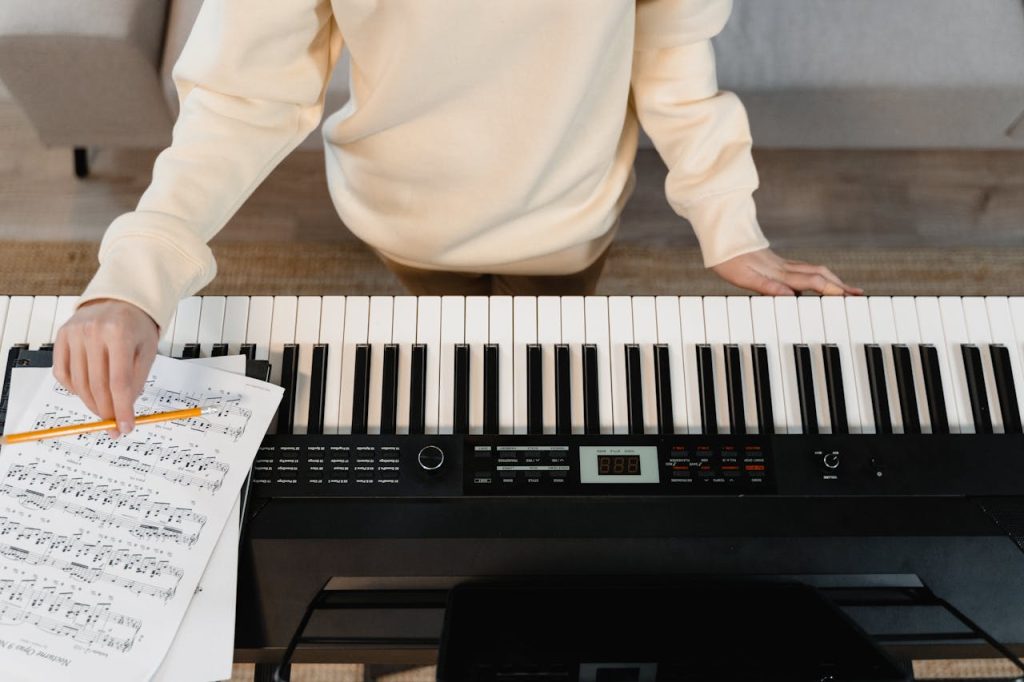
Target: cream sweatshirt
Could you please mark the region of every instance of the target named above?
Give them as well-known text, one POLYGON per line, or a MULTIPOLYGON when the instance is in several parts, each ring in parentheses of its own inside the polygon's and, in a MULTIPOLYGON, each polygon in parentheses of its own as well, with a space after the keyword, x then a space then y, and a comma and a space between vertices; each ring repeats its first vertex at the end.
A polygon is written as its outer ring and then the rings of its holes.
POLYGON ((718 90, 711 38, 722 30, 732 10, 729 0, 206 0, 172 74, 181 106, 170 146, 157 156, 151 181, 135 209, 114 219, 101 241, 98 270, 80 301, 111 297, 138 305, 164 328, 181 298, 194 294, 215 277, 215 262, 208 244, 274 167, 321 123, 326 85, 344 44, 351 54, 350 101, 323 121, 327 180, 332 200, 345 225, 369 245, 397 261, 422 268, 515 274, 565 274, 586 268, 611 241, 616 218, 633 191, 639 125, 648 133, 669 170, 664 191, 675 212, 692 222, 707 267, 768 245, 758 225, 752 195, 758 184, 745 108, 734 94, 718 90))

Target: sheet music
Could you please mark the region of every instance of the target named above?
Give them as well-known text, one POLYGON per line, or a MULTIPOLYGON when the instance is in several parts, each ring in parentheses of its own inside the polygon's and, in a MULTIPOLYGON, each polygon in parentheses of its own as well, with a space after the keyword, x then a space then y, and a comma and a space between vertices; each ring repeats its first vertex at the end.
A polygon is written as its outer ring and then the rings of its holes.
MULTIPOLYGON (((152 677, 169 648, 237 498, 237 494, 284 391, 280 387, 187 362, 157 357, 135 412, 155 412, 199 406, 216 408, 197 418, 143 426, 115 441, 100 433, 6 447, 0 453, 0 664, 6 680, 146 680, 152 677)), ((96 419, 49 375, 8 433, 96 419)))

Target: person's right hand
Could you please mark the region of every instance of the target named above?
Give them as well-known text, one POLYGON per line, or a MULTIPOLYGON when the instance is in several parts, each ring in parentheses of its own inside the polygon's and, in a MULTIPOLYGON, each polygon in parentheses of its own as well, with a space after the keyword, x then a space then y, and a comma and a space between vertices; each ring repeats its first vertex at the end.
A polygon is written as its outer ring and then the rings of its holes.
POLYGON ((103 419, 116 419, 119 428, 108 432, 113 437, 130 432, 134 427, 134 402, 141 392, 156 353, 159 334, 157 325, 149 315, 135 305, 112 299, 99 299, 83 304, 58 331, 53 353, 53 372, 56 379, 69 391, 77 395, 91 411, 103 419))

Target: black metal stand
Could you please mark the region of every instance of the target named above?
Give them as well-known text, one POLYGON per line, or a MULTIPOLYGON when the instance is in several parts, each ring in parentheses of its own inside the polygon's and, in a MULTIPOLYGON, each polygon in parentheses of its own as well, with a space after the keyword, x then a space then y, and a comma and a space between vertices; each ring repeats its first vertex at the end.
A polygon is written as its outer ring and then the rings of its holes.
POLYGON ((88 149, 84 147, 75 147, 73 151, 74 170, 76 177, 83 179, 89 176, 88 149))

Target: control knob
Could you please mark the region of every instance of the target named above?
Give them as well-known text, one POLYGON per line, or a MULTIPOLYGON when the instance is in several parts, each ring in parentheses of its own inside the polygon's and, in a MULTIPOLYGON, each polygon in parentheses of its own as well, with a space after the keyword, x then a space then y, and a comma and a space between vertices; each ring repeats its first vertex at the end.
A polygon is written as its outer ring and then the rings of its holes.
POLYGON ((438 447, 434 445, 427 445, 420 450, 417 457, 418 462, 421 468, 426 471, 431 472, 438 470, 444 464, 444 452, 438 447))

